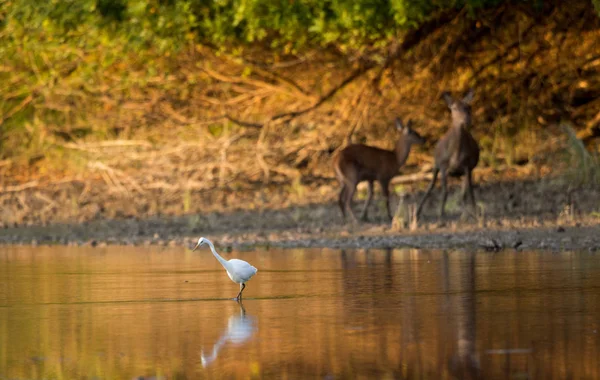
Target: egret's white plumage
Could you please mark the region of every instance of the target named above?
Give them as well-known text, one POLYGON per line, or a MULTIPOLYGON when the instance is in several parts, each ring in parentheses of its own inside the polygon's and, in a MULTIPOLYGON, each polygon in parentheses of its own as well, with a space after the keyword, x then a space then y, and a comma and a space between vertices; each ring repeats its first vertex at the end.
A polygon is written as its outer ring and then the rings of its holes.
POLYGON ((240 300, 245 287, 245 283, 251 279, 257 272, 257 268, 245 261, 237 259, 226 260, 217 253, 214 246, 211 241, 201 236, 193 250, 194 251, 199 247, 205 244, 208 244, 213 254, 226 270, 229 277, 233 282, 240 284, 240 291, 236 298, 240 300))

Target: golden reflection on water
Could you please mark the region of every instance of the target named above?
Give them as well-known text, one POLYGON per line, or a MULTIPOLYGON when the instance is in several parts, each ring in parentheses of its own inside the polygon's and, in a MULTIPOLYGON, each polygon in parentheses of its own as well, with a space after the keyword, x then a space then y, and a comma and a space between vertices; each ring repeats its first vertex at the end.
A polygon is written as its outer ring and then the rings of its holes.
POLYGON ((334 250, 273 250, 224 254, 225 258, 237 257, 251 262, 260 271, 247 285, 243 308, 232 299, 239 290, 209 252, 194 253, 182 248, 110 247, 106 248, 22 247, 2 247, 0 254, 0 379, 130 379, 139 377, 173 379, 233 378, 394 378, 451 379, 502 378, 587 379, 600 378, 600 257, 590 253, 504 252, 499 254, 405 250, 338 251, 334 250))

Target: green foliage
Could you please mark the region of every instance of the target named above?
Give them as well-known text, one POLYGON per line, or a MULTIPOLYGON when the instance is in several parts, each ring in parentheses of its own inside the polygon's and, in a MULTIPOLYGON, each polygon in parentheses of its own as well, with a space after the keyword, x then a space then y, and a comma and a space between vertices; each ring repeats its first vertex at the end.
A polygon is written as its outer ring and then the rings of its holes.
POLYGON ((63 42, 70 41, 80 47, 88 43, 106 42, 106 39, 116 39, 127 43, 127 46, 136 47, 146 44, 166 51, 191 36, 187 35, 196 27, 196 18, 192 12, 191 1, 177 0, 167 2, 158 0, 153 1, 139 0, 126 1, 120 0, 74 0, 39 2, 32 0, 15 0, 6 4, 4 23, 5 35, 14 38, 52 40, 63 42))
POLYGON ((107 85, 107 77, 125 93, 145 79, 128 77, 132 70, 142 68, 148 77, 157 74, 157 61, 175 51, 195 36, 192 30, 197 24, 188 1, 174 1, 74 0, 39 2, 31 0, 12 0, 0 4, 0 55, 5 58, 0 68, 0 158, 21 155, 28 159, 41 155, 51 144, 77 139, 90 134, 106 137, 110 134, 103 125, 86 123, 90 114, 102 112, 100 98, 107 85))
POLYGON ((404 29, 415 27, 434 16, 441 11, 465 7, 471 11, 497 4, 504 0, 455 0, 451 1, 431 0, 393 0, 389 1, 375 0, 217 0, 213 1, 181 0, 74 0, 39 2, 32 0, 13 0, 2 4, 3 28, 15 38, 72 40, 78 44, 95 43, 101 37, 124 41, 132 48, 143 46, 157 48, 162 51, 177 49, 188 39, 197 38, 201 42, 219 46, 225 45, 264 42, 273 47, 281 47, 289 51, 308 46, 336 44, 343 48, 355 48, 366 43, 374 43, 391 36, 404 29))
MULTIPOLYGON (((0 5, 0 17, 4 38, 46 39, 71 40, 77 44, 96 43, 100 37, 119 40, 131 48, 150 47, 165 51, 179 48, 187 40, 196 38, 201 42, 217 46, 264 42, 269 46, 291 51, 304 47, 334 44, 343 49, 360 47, 364 44, 377 43, 405 29, 416 27, 443 11, 465 8, 471 15, 479 9, 497 5, 508 0, 343 0, 216 0, 212 1, 190 0, 72 0, 39 2, 34 0, 9 0, 0 5)), ((596 8, 600 11, 600 0, 592 0, 596 8)), ((541 0, 524 0, 535 5, 541 0)))

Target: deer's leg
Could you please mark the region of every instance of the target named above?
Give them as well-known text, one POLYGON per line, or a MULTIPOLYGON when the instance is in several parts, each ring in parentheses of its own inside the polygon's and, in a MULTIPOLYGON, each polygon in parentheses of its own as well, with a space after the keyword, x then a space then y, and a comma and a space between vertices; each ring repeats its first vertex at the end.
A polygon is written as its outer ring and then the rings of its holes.
POLYGON ((465 177, 466 184, 469 195, 473 215, 475 218, 476 212, 476 205, 474 195, 472 180, 472 172, 471 170, 467 170, 465 177))
POLYGON ((383 194, 386 201, 387 212, 389 221, 393 220, 392 219, 391 207, 390 202, 391 202, 389 188, 389 180, 381 180, 380 183, 382 191, 383 194))
POLYGON ((373 196, 373 183, 372 181, 368 181, 368 191, 367 198, 364 205, 362 210, 360 219, 364 221, 368 220, 367 219, 367 212, 373 196))
POLYGON ((463 219, 470 214, 467 208, 467 200, 469 183, 468 174, 468 170, 465 170, 465 174, 462 181, 462 192, 461 197, 462 201, 462 205, 461 220, 463 219))
POLYGON ((445 215, 445 206, 447 199, 447 175, 446 170, 442 170, 441 173, 441 179, 442 195, 442 199, 439 216, 440 216, 440 219, 443 219, 445 215))
POLYGON ((356 183, 353 183, 351 187, 349 184, 346 188, 346 193, 345 206, 350 215, 353 222, 357 222, 356 216, 355 216, 351 206, 352 200, 353 197, 356 191, 356 183))
POLYGON ((469 178, 468 171, 466 171, 464 177, 463 176, 462 191, 462 197, 463 207, 466 207, 467 195, 468 197, 469 178))
MULTIPOLYGON (((343 183, 343 194, 340 194, 340 202, 343 202, 342 210, 348 211, 353 222, 356 222, 356 218, 352 209, 351 205, 352 201, 358 182, 358 174, 355 168, 347 167, 344 173, 344 177, 340 178, 343 183)), ((345 217, 345 211, 344 214, 345 217)))
POLYGON ((426 191, 425 195, 423 197, 419 203, 416 214, 418 218, 422 210, 422 208, 425 202, 429 196, 435 185, 439 171, 438 169, 434 169, 433 172, 433 176, 430 184, 426 191))
POLYGON ((346 218, 345 203, 345 196, 347 192, 347 187, 345 183, 342 183, 342 187, 339 193, 338 204, 341 211, 343 220, 347 219, 346 218))

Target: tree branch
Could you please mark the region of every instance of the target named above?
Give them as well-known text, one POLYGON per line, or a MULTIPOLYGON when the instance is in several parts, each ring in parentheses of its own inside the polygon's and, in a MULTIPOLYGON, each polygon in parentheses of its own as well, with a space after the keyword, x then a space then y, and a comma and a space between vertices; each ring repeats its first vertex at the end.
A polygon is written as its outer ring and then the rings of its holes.
MULTIPOLYGON (((316 102, 312 105, 304 109, 297 111, 286 112, 275 115, 270 118, 268 122, 284 119, 289 120, 311 111, 319 107, 334 96, 341 90, 349 84, 369 71, 376 66, 374 63, 368 62, 353 71, 349 76, 323 96, 316 102)), ((241 126, 256 128, 262 128, 265 124, 250 123, 236 119, 226 114, 225 117, 229 120, 241 126)))
MULTIPOLYGON (((418 29, 412 30, 407 33, 399 47, 392 45, 390 53, 372 83, 374 83, 382 76, 385 71, 400 55, 416 46, 423 40, 443 26, 450 22, 462 14, 463 10, 459 11, 452 11, 443 13, 438 17, 422 24, 418 29)), ((294 118, 314 110, 330 99, 352 82, 370 71, 374 68, 380 66, 375 62, 371 60, 362 63, 360 67, 354 70, 350 75, 311 106, 298 111, 286 112, 272 116, 268 121, 275 121, 284 119, 289 121, 294 118)), ((265 124, 248 123, 226 116, 230 121, 235 122, 240 125, 255 128, 261 128, 265 124)))
POLYGON ((472 78, 477 79, 480 74, 486 69, 492 65, 497 63, 508 56, 513 49, 517 48, 521 44, 523 39, 532 31, 536 24, 532 22, 527 28, 521 35, 520 39, 518 39, 507 47, 503 52, 492 59, 485 63, 474 73, 473 72, 472 78))
POLYGON ((229 115, 230 114, 225 113, 223 116, 230 121, 241 126, 246 127, 259 129, 263 127, 264 125, 265 124, 254 123, 243 121, 236 119, 229 115))
POLYGON ((375 67, 375 64, 369 63, 355 70, 343 81, 337 86, 332 89, 326 94, 322 97, 314 104, 302 110, 283 113, 273 116, 271 120, 275 121, 276 120, 287 117, 293 118, 313 110, 317 108, 330 99, 337 93, 349 84, 375 67))

